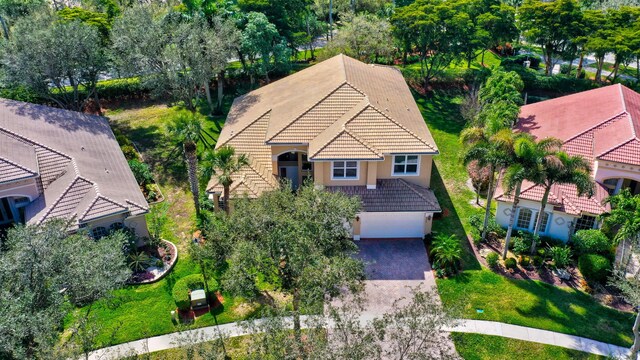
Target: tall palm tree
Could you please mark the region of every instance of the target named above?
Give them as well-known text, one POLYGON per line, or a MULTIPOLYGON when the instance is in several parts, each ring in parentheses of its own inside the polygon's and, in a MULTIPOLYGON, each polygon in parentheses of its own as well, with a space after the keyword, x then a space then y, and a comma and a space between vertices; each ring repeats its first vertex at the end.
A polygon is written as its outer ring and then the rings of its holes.
POLYGON ((494 176, 496 172, 500 172, 503 168, 509 165, 509 152, 513 147, 512 143, 514 138, 512 131, 506 127, 495 132, 490 126, 483 127, 474 127, 465 129, 461 134, 461 141, 466 145, 470 146, 464 155, 463 160, 466 165, 476 159, 480 167, 489 167, 489 182, 487 190, 487 200, 482 232, 482 241, 486 240, 488 225, 491 214, 491 203, 495 189, 494 184, 494 176))
POLYGON ((559 140, 552 138, 548 138, 537 142, 530 134, 517 134, 514 143, 512 164, 506 169, 502 183, 505 190, 505 194, 513 194, 513 202, 510 217, 503 253, 503 259, 506 259, 509 244, 512 234, 515 221, 516 212, 520 199, 521 188, 523 181, 527 180, 536 183, 541 183, 544 177, 544 172, 543 163, 547 161, 553 161, 552 158, 562 145, 559 140))
MULTIPOLYGON (((544 192, 538 213, 538 215, 534 229, 534 239, 536 239, 542 227, 544 210, 547 204, 550 191, 553 185, 558 184, 571 184, 575 185, 579 196, 587 195, 592 197, 594 190, 594 183, 590 176, 591 167, 589 162, 581 156, 571 156, 563 151, 558 151, 552 156, 547 157, 547 161, 542 164, 545 169, 543 182, 541 184, 544 188, 544 192)), ((534 254, 536 249, 536 241, 532 241, 531 253, 534 254)))
POLYGON ((207 165, 203 172, 203 176, 207 179, 212 176, 216 176, 217 180, 223 187, 223 196, 225 200, 224 208, 226 213, 229 214, 230 210, 229 203, 230 187, 233 182, 233 175, 249 164, 249 159, 244 153, 236 156, 234 148, 228 145, 225 145, 213 152, 209 152, 205 153, 204 161, 205 161, 207 165))
POLYGON ((181 111, 173 118, 167 128, 169 134, 177 144, 178 148, 182 147, 184 157, 187 164, 188 178, 197 215, 200 215, 199 186, 197 172, 198 166, 197 149, 198 143, 203 144, 205 148, 211 148, 215 143, 213 136, 206 131, 202 122, 198 114, 185 111, 181 111))
POLYGON ((613 239, 616 244, 623 243, 623 252, 620 260, 624 261, 624 248, 626 240, 631 240, 633 245, 640 243, 640 194, 634 196, 629 189, 625 189, 618 194, 608 197, 605 202, 611 204, 611 211, 607 214, 601 215, 605 222, 610 227, 619 229, 613 239))

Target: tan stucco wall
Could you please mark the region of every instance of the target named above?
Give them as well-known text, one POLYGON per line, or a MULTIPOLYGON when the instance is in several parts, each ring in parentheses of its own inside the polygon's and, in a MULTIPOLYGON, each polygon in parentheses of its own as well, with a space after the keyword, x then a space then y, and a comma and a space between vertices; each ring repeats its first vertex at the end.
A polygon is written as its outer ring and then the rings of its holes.
POLYGON ((38 190, 36 179, 28 179, 4 184, 0 184, 0 198, 12 196, 24 196, 29 197, 32 201, 36 199, 39 195, 38 190))
POLYGON ((272 161, 273 159, 274 161, 273 157, 276 157, 281 154, 288 151, 298 152, 302 152, 306 153, 308 151, 308 147, 303 145, 292 146, 284 145, 273 145, 275 146, 271 146, 272 161))
POLYGON ((118 222, 122 222, 126 227, 133 229, 138 237, 144 238, 149 236, 149 232, 147 226, 146 219, 144 215, 133 216, 125 218, 126 214, 118 214, 116 215, 109 216, 90 221, 88 222, 87 228, 90 230, 96 227, 100 226, 104 227, 108 230, 111 224, 118 222))
POLYGON ((400 178, 412 183, 425 187, 430 187, 430 182, 432 166, 432 155, 420 155, 420 168, 418 176, 393 176, 392 171, 393 155, 385 155, 384 161, 378 163, 377 176, 378 179, 391 179, 400 178))

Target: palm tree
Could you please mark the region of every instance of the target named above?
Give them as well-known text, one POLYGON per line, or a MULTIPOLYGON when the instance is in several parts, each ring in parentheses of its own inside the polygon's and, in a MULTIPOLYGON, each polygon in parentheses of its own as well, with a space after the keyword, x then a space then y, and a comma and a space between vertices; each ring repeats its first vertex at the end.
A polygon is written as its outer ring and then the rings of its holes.
POLYGON ((552 138, 544 139, 538 142, 529 134, 517 134, 514 142, 513 151, 513 162, 505 171, 502 184, 505 189, 505 194, 514 194, 510 217, 503 253, 503 259, 506 259, 509 244, 512 234, 515 221, 516 212, 520 199, 521 188, 523 181, 527 180, 536 183, 541 183, 544 177, 544 173, 543 162, 552 161, 555 154, 560 148, 562 144, 559 140, 552 138))
POLYGON ((489 125, 483 128, 479 127, 466 128, 461 134, 461 139, 463 143, 470 146, 463 158, 464 163, 467 164, 474 160, 478 161, 478 167, 489 167, 489 182, 487 190, 487 199, 482 234, 482 241, 486 240, 488 225, 491 214, 491 203, 494 190, 494 176, 496 172, 500 172, 503 168, 509 165, 508 160, 511 158, 508 154, 513 145, 513 132, 509 129, 501 129, 494 133, 489 125))
POLYGON ((249 159, 245 154, 235 155, 235 149, 228 145, 226 145, 221 147, 214 152, 206 152, 204 160, 207 164, 203 172, 203 176, 207 179, 211 178, 211 176, 216 176, 217 180, 223 187, 223 196, 225 200, 224 208, 228 215, 230 211, 229 203, 230 187, 233 182, 233 175, 249 164, 249 159))
MULTIPOLYGON (((544 210, 547 204, 550 191, 554 184, 571 184, 575 185, 579 196, 587 195, 592 197, 594 190, 594 183, 590 176, 591 168, 589 162, 581 156, 571 156, 563 151, 558 151, 552 156, 547 157, 547 161, 542 164, 545 169, 543 182, 538 185, 544 186, 544 193, 542 198, 538 215, 534 229, 534 239, 537 239, 542 226, 544 210)), ((532 241, 531 253, 534 254, 536 249, 536 241, 532 241)))
POLYGON ((167 127, 168 133, 178 145, 182 147, 184 156, 187 164, 188 178, 197 215, 200 215, 199 186, 197 172, 198 167, 197 150, 198 143, 202 143, 205 148, 211 148, 215 142, 215 138, 205 130, 202 122, 197 114, 186 111, 181 111, 175 116, 167 127))
POLYGON ((607 214, 603 214, 602 217, 607 225, 612 228, 618 228, 617 232, 613 239, 616 244, 623 243, 623 251, 620 262, 624 261, 624 247, 627 239, 631 240, 632 244, 640 242, 640 194, 634 196, 629 189, 625 189, 618 194, 608 197, 605 202, 611 204, 611 211, 607 214))

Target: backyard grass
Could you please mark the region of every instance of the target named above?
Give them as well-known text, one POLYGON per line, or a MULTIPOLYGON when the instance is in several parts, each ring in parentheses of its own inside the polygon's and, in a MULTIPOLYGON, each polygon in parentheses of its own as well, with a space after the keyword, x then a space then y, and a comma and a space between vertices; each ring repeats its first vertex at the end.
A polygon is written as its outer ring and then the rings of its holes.
POLYGON ((605 357, 560 347, 529 342, 495 336, 463 333, 453 333, 452 336, 457 350, 460 356, 466 360, 497 360, 508 359, 531 360, 547 359, 562 360, 586 360, 605 359, 605 357))
POLYGON ((437 233, 453 233, 457 235, 466 250, 463 259, 463 271, 455 277, 437 280, 440 296, 446 305, 461 307, 463 317, 496 321, 573 334, 628 347, 632 343, 631 328, 634 317, 632 313, 623 313, 599 304, 595 299, 581 291, 551 286, 537 281, 510 280, 481 267, 473 255, 467 236, 469 232, 468 217, 475 213, 483 213, 483 209, 473 206, 474 193, 466 186, 467 174, 460 158, 464 150, 459 141, 459 134, 464 125, 457 109, 462 96, 437 91, 428 98, 416 96, 418 104, 440 151, 440 155, 434 157, 435 166, 432 176, 432 186, 443 209, 443 217, 434 221, 433 230, 437 233), (477 309, 482 309, 484 313, 478 313, 477 309))

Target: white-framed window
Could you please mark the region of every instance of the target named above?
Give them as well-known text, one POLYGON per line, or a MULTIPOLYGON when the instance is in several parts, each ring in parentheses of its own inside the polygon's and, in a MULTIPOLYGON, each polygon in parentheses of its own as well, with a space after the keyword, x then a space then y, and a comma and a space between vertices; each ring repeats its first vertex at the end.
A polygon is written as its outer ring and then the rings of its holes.
POLYGON ((92 235, 94 239, 99 239, 102 237, 106 236, 107 234, 108 233, 106 228, 101 226, 99 226, 92 229, 92 235))
MULTIPOLYGON (((543 213, 543 214, 540 232, 542 233, 546 233, 547 231, 547 227, 549 223, 550 215, 550 213, 546 212, 543 213)), ((532 225, 532 230, 535 230, 535 227, 538 220, 538 217, 536 213, 536 217, 535 220, 532 225)))
POLYGON ((332 180, 357 180, 359 177, 359 161, 332 161, 332 180))
POLYGON ((582 215, 580 218, 576 219, 576 224, 574 229, 574 233, 580 230, 587 230, 592 229, 595 227, 596 223, 596 217, 594 216, 586 215, 582 215))
POLYGON ((516 226, 517 228, 529 230, 532 218, 533 218, 533 211, 527 208, 520 208, 518 212, 517 220, 516 222, 516 226))
POLYGON ((420 155, 394 155, 393 158, 393 172, 392 172, 394 176, 415 176, 419 175, 419 169, 420 155))

